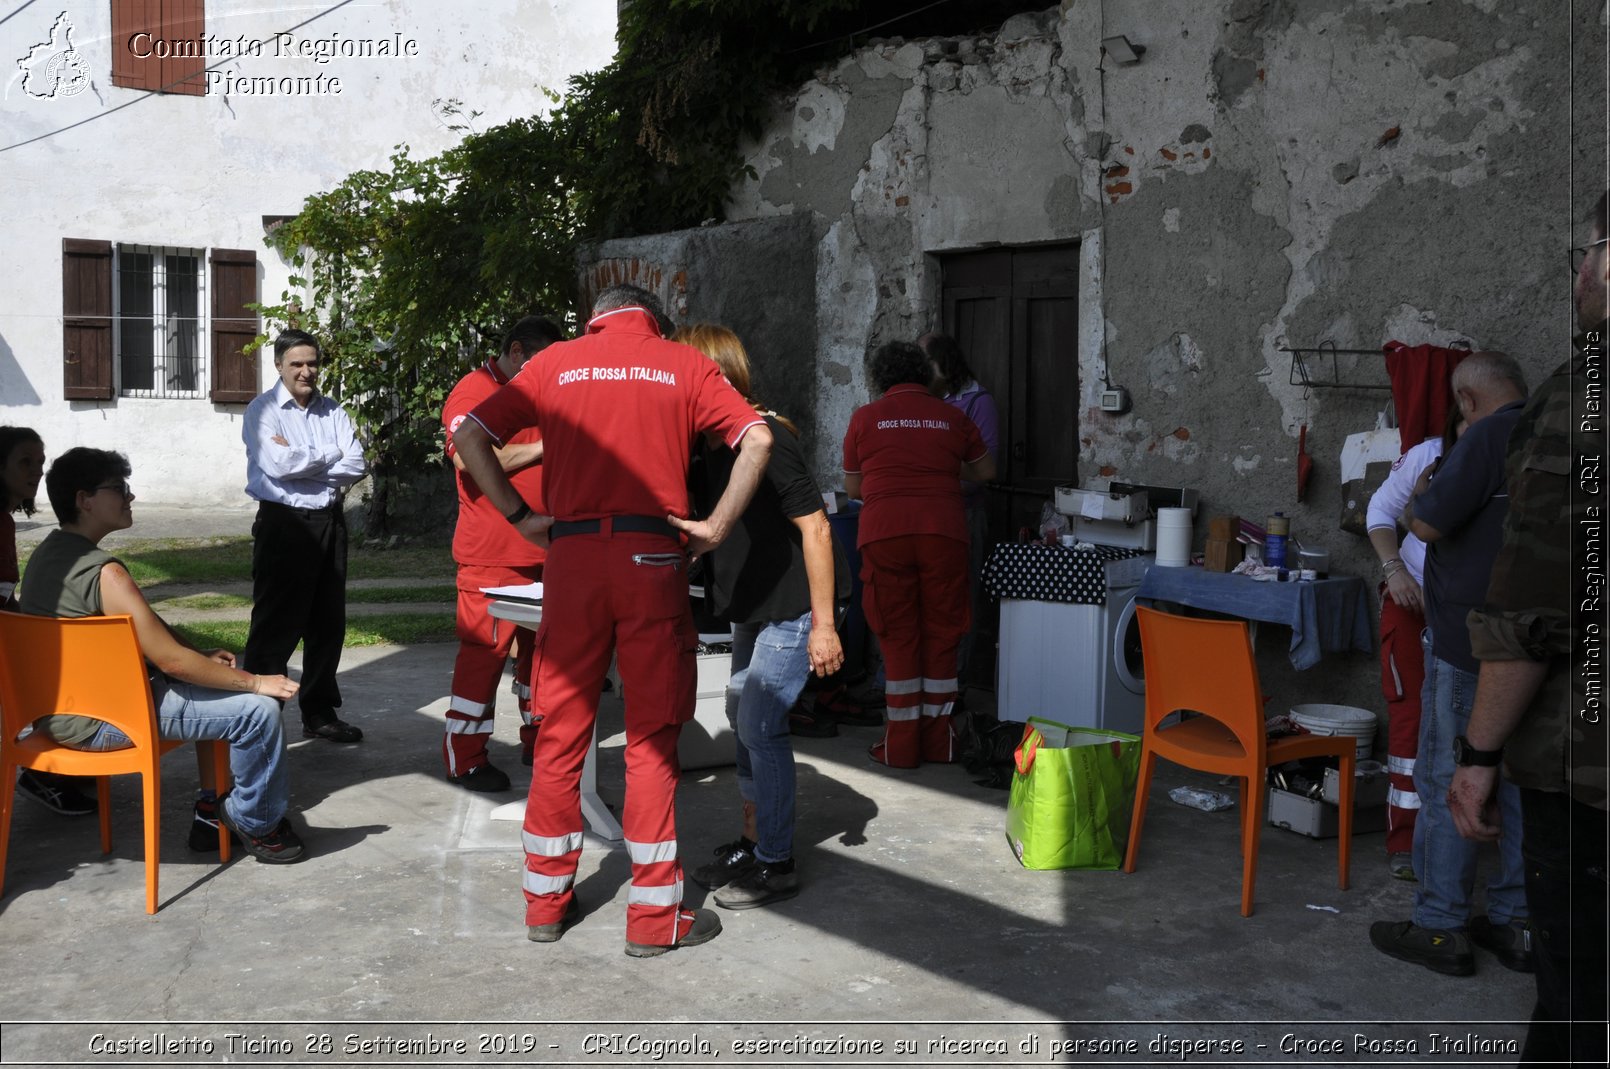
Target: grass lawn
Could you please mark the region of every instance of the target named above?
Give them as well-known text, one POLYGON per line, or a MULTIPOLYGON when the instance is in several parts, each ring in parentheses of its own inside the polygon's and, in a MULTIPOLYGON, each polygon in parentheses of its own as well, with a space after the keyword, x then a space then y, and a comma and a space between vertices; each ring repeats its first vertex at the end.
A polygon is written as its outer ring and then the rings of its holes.
MULTIPOLYGON (((344 643, 348 647, 456 641, 454 616, 450 613, 398 613, 355 617, 348 620, 344 643)), ((249 621, 239 620, 174 625, 174 629, 200 649, 225 648, 238 651, 245 646, 249 621)))
MULTIPOLYGON (((252 540, 249 535, 223 538, 134 540, 105 547, 125 562, 132 576, 142 587, 165 583, 250 582, 252 540)), ((348 578, 403 578, 440 579, 456 573, 449 542, 444 540, 427 544, 413 544, 387 550, 352 547, 349 556, 348 578)))
MULTIPOLYGON (((444 583, 417 586, 373 588, 348 588, 346 598, 347 604, 386 604, 403 603, 456 602, 457 592, 456 587, 444 583)), ((208 593, 161 599, 153 603, 159 610, 174 609, 210 610, 221 609, 250 609, 253 600, 249 595, 215 594, 208 593)))

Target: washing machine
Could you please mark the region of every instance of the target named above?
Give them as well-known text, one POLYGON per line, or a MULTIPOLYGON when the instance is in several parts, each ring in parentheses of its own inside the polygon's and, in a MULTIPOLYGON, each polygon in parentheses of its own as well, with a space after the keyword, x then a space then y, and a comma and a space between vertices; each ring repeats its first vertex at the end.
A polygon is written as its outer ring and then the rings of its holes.
POLYGON ((1002 601, 997 668, 998 718, 1022 722, 1034 715, 1065 724, 1140 734, 1143 720, 1144 674, 1135 604, 1139 584, 1156 556, 1149 554, 1105 562, 1106 598, 1102 605, 1008 599, 1002 601))

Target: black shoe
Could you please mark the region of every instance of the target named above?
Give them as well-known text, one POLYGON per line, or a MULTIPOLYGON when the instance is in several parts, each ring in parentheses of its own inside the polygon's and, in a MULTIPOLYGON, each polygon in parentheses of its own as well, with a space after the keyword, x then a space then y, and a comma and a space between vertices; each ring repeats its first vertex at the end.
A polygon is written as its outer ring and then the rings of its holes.
POLYGON ((1464 931, 1423 928, 1408 921, 1398 922, 1377 922, 1371 925, 1370 936, 1372 944, 1385 953, 1398 959, 1421 965, 1436 972, 1448 975, 1465 976, 1475 974, 1475 964, 1469 938, 1464 931))
POLYGON ((799 892, 799 881, 792 861, 781 863, 762 862, 757 860, 752 868, 715 893, 714 898, 716 905, 729 910, 739 910, 759 907, 794 897, 799 892))
POLYGON ((98 804, 95 797, 87 795, 78 789, 74 778, 50 773, 43 773, 24 768, 20 773, 16 784, 24 796, 30 798, 54 812, 66 816, 87 816, 97 812, 98 804))
POLYGON ((700 867, 691 874, 693 881, 708 890, 714 890, 724 886, 753 869, 757 863, 754 853, 755 844, 744 838, 716 847, 712 852, 715 860, 700 867))
POLYGON ((315 722, 304 721, 303 734, 305 738, 318 738, 337 743, 356 743, 363 738, 362 730, 333 716, 328 719, 315 722))
POLYGON ((789 730, 791 735, 813 738, 835 737, 839 734, 837 724, 819 711, 808 710, 802 702, 796 702, 789 714, 789 730))
POLYGON ((511 783, 508 775, 489 763, 484 763, 458 776, 447 776, 448 782, 464 788, 473 792, 486 793, 502 792, 510 789, 511 783))
POLYGON ((262 863, 273 864, 288 864, 300 860, 305 852, 304 846, 287 819, 283 818, 272 831, 261 837, 254 837, 244 832, 230 821, 221 797, 217 804, 217 813, 219 821, 238 838, 244 850, 262 863))
POLYGON ((881 727, 884 723, 883 707, 868 708, 850 698, 847 691, 842 687, 832 692, 817 693, 814 706, 816 718, 851 726, 862 726, 881 727))
POLYGON ((580 920, 581 910, 577 896, 573 892, 570 902, 560 921, 541 925, 528 925, 528 939, 533 942, 548 943, 558 941, 567 930, 580 920))
MULTIPOLYGON (((190 850, 200 853, 217 852, 219 848, 218 835, 217 802, 197 802, 194 807, 192 824, 188 834, 188 845, 190 850)), ((238 844, 238 838, 231 831, 230 838, 232 843, 238 844)))
POLYGON ((626 941, 625 952, 629 957, 644 958, 662 955, 673 949, 699 945, 714 939, 722 929, 719 917, 712 911, 704 909, 680 910, 678 918, 678 929, 685 922, 690 922, 688 927, 674 943, 667 945, 643 944, 626 941))
POLYGON ((1487 915, 1472 918, 1468 931, 1471 941, 1492 953, 1504 967, 1521 973, 1531 973, 1536 970, 1532 947, 1532 933, 1527 922, 1512 921, 1506 924, 1494 924, 1487 915))

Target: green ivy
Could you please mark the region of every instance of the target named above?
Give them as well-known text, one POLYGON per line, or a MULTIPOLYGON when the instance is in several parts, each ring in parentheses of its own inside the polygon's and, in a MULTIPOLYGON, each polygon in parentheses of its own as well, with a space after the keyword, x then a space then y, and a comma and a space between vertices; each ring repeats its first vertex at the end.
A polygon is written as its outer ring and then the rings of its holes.
MULTIPOLYGON (((442 471, 440 408, 457 379, 492 353, 504 328, 517 317, 539 310, 577 327, 576 250, 580 242, 688 227, 721 217, 728 191, 745 172, 739 146, 760 133, 776 93, 808 75, 809 67, 849 51, 855 40, 838 34, 846 25, 869 25, 869 9, 891 6, 846 0, 634 0, 621 15, 618 58, 603 70, 574 77, 554 111, 467 135, 459 145, 432 158, 415 159, 406 145, 396 148, 388 169, 356 172, 334 189, 308 198, 300 214, 279 228, 270 240, 293 263, 293 291, 260 310, 273 329, 289 324, 315 333, 325 348, 324 388, 352 410, 369 455, 375 482, 367 517, 370 536, 386 534, 400 502, 428 471, 442 471)), ((446 102, 446 114, 463 115, 457 102, 446 102)))

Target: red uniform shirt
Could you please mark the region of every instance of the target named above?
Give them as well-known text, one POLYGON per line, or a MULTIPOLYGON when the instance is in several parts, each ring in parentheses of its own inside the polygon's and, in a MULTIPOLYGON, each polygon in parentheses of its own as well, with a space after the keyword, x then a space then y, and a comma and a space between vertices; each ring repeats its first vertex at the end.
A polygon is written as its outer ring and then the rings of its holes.
POLYGON ((687 476, 693 442, 702 433, 713 430, 734 448, 748 428, 764 420, 723 377, 717 365, 694 348, 662 339, 653 317, 639 307, 626 307, 603 313, 589 322, 585 336, 548 346, 531 359, 509 385, 478 406, 471 415, 500 443, 532 424, 542 429, 545 446, 545 493, 547 512, 564 521, 623 515, 688 516, 687 476))
MULTIPOLYGON (((461 565, 524 567, 544 562, 547 552, 520 535, 464 471, 456 471, 459 508, 453 543, 453 557, 461 565)), ((452 435, 469 413, 507 382, 493 360, 463 377, 448 396, 441 416, 446 432, 446 453, 450 461, 455 453, 452 435)), ((532 464, 510 474, 510 481, 524 500, 537 512, 543 512, 542 464, 532 464)), ((532 426, 512 435, 510 445, 541 441, 541 433, 532 426)))
POLYGON ((978 428, 964 413, 915 384, 902 384, 889 389, 883 397, 856 410, 852 415, 843 448, 845 473, 862 475, 863 508, 859 521, 858 545, 907 534, 933 534, 968 541, 960 479, 961 464, 979 460, 988 452, 978 428))

